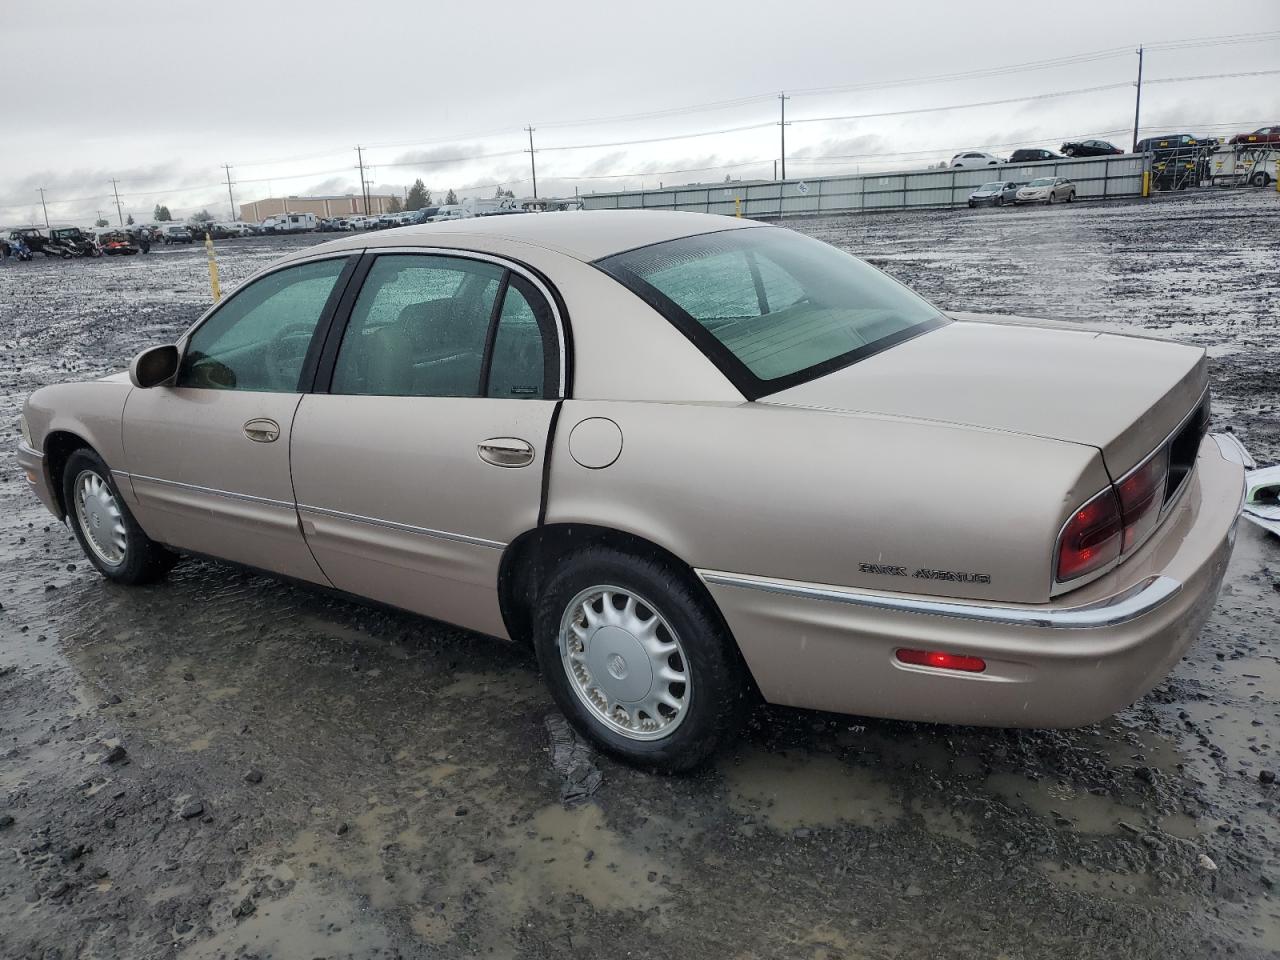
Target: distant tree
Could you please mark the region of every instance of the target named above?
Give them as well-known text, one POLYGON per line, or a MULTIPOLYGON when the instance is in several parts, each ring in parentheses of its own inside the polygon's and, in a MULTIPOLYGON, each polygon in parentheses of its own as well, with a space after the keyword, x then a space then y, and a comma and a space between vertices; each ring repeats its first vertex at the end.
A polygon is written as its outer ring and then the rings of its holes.
POLYGON ((404 206, 405 210, 418 210, 430 205, 432 201, 430 191, 426 189, 423 182, 420 178, 415 180, 408 193, 404 206))
POLYGON ((515 195, 513 190, 508 189, 504 191, 500 191, 499 196, 504 196, 508 198, 514 198, 515 195))
POLYGON ((403 208, 400 198, 393 195, 388 203, 387 212, 392 213, 402 212, 403 208))
POLYGON ((99 228, 107 227, 109 225, 109 221, 104 218, 100 217, 96 220, 94 225, 99 228))
POLYGON ((206 209, 203 209, 190 217, 193 222, 205 223, 213 221, 216 218, 206 209))
POLYGON ((455 205, 459 202, 453 189, 449 189, 443 204, 450 205, 455 205))
POLYGON ((134 225, 135 221, 131 213, 126 218, 126 225, 134 225))
POLYGON ((167 206, 156 203, 153 213, 153 219, 157 222, 167 222, 173 220, 172 214, 167 206))

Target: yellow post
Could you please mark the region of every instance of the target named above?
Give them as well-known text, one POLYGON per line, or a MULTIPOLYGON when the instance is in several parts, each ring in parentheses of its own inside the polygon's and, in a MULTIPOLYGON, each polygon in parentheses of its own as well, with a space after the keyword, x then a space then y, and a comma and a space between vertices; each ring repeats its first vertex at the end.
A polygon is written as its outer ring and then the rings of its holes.
POLYGON ((205 246, 208 260, 211 286, 213 299, 214 303, 220 302, 221 294, 218 268, 215 255, 213 242, 210 233, 206 232, 205 241, 205 246))
POLYGON ((740 218, 742 217, 741 199, 740 197, 735 197, 735 217, 740 218))
POLYGON ((1143 171, 1141 195, 1144 198, 1149 197, 1150 191, 1150 171, 1143 171))

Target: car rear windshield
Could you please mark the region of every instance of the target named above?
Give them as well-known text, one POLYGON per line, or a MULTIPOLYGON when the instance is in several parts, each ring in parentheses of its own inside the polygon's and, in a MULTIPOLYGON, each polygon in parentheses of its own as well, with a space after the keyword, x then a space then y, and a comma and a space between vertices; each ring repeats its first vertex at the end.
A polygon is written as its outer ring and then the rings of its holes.
POLYGON ((643 247, 597 261, 597 265, 649 303, 688 336, 750 400, 820 376, 947 322, 937 309, 897 282, 862 261, 831 246, 785 228, 757 227, 702 234, 643 247))

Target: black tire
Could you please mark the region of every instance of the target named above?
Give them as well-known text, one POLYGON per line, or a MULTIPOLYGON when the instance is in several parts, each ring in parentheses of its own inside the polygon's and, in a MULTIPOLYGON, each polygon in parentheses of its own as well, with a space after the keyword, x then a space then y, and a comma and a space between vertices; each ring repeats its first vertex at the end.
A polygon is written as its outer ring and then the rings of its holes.
POLYGON ((753 700, 751 684, 734 643, 714 606, 687 573, 657 559, 641 559, 609 547, 589 547, 563 561, 552 575, 538 603, 534 618, 534 645, 541 670, 555 702, 578 732, 612 755, 635 765, 665 772, 687 771, 700 765, 736 735, 753 700), (584 704, 561 658, 560 625, 574 599, 593 587, 607 584, 632 593, 669 625, 679 642, 689 679, 684 717, 671 733, 659 739, 635 740, 617 731, 584 704))
POLYGON ((1002 206, 1006 203, 1003 196, 998 196, 995 201, 995 205, 1002 206))
POLYGON ((110 470, 102 459, 90 449, 81 448, 70 455, 64 468, 61 483, 68 521, 87 559, 106 578, 122 584, 137 585, 154 582, 163 578, 177 561, 178 555, 151 540, 140 528, 119 491, 110 470), (124 552, 120 562, 113 564, 108 562, 91 546, 76 505, 76 481, 86 473, 93 473, 105 483, 118 507, 124 531, 124 552))
POLYGON ((1075 198, 1075 194, 1074 189, 1067 194, 1066 202, 1069 203, 1073 202, 1075 198))
POLYGON ((970 200, 968 203, 969 208, 975 208, 976 205, 974 201, 970 200))
POLYGON ((1045 202, 1050 205, 1056 203, 1056 193, 1051 191, 1048 200, 1045 202))
POLYGON ((1265 188, 1268 184, 1270 179, 1269 174, 1264 171, 1259 171, 1254 173, 1249 182, 1252 186, 1265 188))

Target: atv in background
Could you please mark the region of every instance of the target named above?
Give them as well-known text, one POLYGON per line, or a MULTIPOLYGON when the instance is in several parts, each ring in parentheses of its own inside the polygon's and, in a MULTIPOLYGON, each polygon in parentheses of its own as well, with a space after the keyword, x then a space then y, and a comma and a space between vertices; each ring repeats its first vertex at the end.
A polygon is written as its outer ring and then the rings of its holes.
POLYGON ((21 238, 27 250, 33 254, 43 252, 48 240, 41 230, 34 228, 19 228, 11 231, 9 237, 11 242, 21 238))

